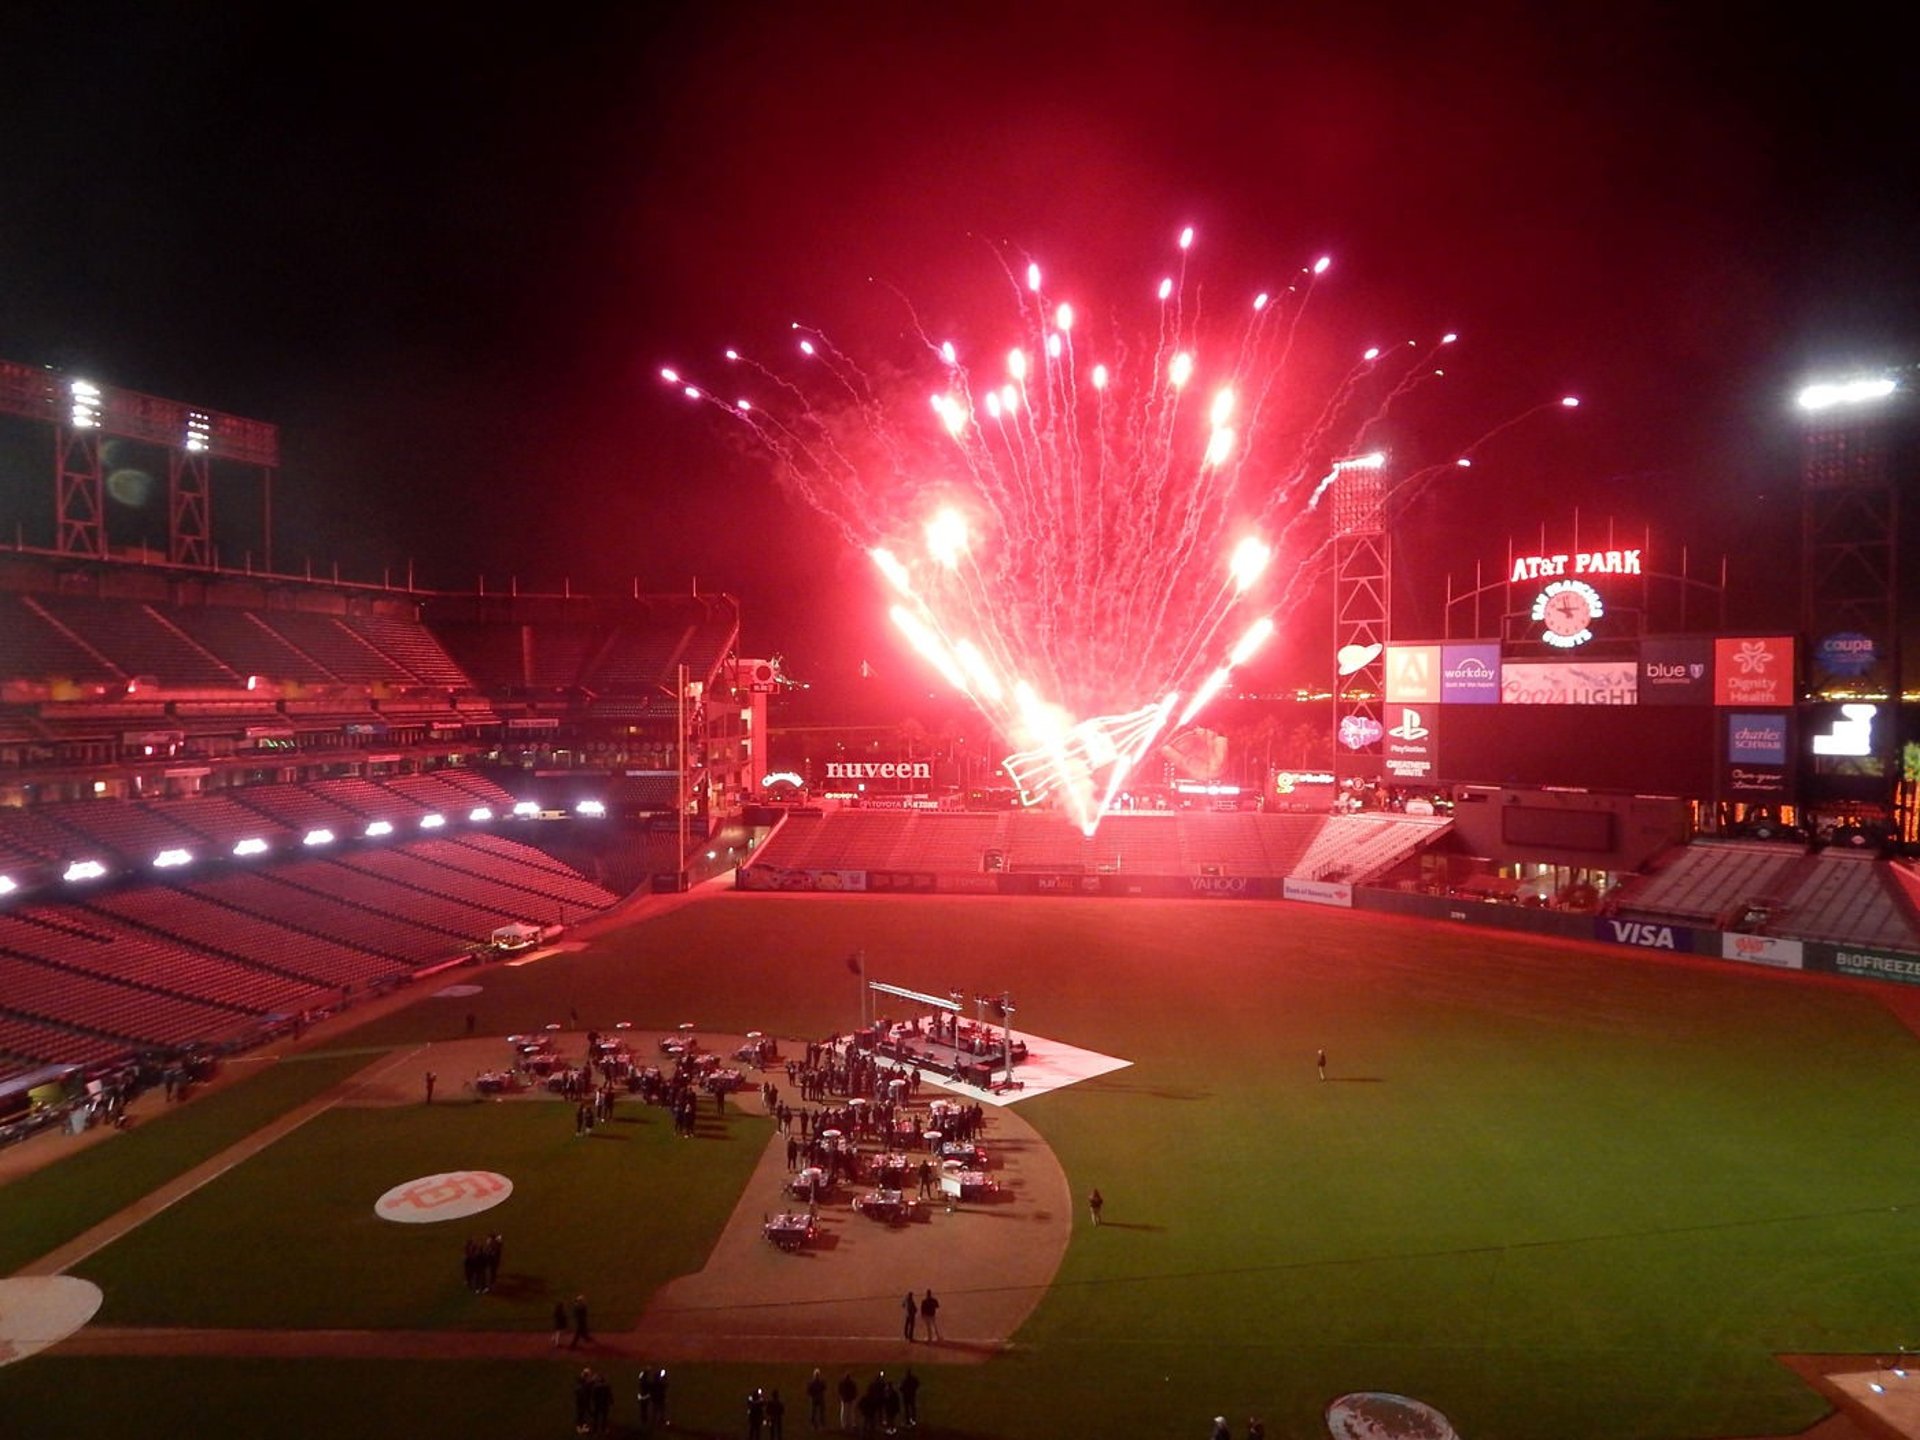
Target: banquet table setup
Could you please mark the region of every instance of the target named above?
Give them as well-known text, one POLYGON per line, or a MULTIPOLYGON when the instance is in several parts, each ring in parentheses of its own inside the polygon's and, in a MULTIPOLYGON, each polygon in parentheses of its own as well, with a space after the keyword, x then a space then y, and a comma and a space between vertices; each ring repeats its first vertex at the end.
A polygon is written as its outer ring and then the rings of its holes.
POLYGON ((828 1195, 835 1188, 832 1179, 826 1170, 818 1166, 807 1166, 794 1174, 785 1187, 796 1198, 818 1200, 828 1195))
POLYGON ((877 1189, 855 1198, 852 1203, 855 1211, 861 1215, 887 1223, 900 1223, 912 1220, 918 1211, 918 1200, 897 1189, 877 1189))
POLYGON ((991 1198, 999 1193, 999 1185, 982 1170, 948 1169, 940 1175, 940 1188, 944 1196, 965 1201, 991 1198))
POLYGON ((763 1232, 767 1240, 778 1248, 785 1250, 798 1250, 817 1238, 817 1224, 814 1216, 809 1212, 784 1211, 767 1217, 763 1225, 763 1232))

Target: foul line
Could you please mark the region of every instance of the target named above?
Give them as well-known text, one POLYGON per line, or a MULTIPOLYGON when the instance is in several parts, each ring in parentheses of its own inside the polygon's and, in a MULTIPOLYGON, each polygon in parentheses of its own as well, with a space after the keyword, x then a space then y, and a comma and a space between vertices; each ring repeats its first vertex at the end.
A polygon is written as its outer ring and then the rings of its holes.
POLYGON ((367 1067, 329 1092, 273 1120, 202 1163, 93 1226, 64 1245, 15 1272, 19 1276, 61 1275, 184 1199, 372 1083, 392 1069, 406 1063, 430 1047, 424 1043, 407 1052, 381 1052, 393 1056, 386 1065, 367 1067))

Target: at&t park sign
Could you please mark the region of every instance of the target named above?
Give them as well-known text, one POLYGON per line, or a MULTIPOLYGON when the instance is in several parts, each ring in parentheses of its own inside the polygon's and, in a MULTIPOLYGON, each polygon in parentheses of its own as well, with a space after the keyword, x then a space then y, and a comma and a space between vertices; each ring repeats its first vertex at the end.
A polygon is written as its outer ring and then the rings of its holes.
POLYGON ((1509 583, 1514 583, 1571 576, 1608 575, 1639 575, 1643 573, 1641 548, 1633 548, 1519 556, 1515 557, 1509 583))
POLYGON ((833 780, 898 779, 911 780, 931 780, 931 762, 850 762, 828 761, 826 765, 826 779, 833 780))

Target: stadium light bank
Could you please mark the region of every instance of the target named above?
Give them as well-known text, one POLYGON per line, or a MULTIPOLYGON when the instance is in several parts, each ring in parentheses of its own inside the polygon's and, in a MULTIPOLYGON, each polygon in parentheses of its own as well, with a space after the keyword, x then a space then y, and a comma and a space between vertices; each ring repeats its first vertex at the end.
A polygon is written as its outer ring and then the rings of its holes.
POLYGON ((1802 387, 1796 397, 1796 405, 1801 411, 1814 414, 1839 408, 1872 403, 1888 398, 1900 388, 1895 378, 1888 375, 1860 376, 1839 380, 1810 383, 1802 387))

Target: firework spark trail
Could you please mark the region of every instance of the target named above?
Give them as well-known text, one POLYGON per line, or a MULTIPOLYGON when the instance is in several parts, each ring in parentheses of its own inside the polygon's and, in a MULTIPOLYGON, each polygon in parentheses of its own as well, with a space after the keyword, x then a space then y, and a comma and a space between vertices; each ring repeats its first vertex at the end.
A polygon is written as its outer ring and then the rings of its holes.
MULTIPOLYGON (((912 325, 938 371, 931 425, 904 423, 896 395, 815 328, 793 326, 810 384, 756 361, 743 362, 777 402, 726 401, 666 370, 662 377, 738 420, 773 459, 782 480, 870 554, 892 588, 892 622, 926 661, 973 702, 1014 748, 1005 767, 1029 797, 1055 796, 1088 834, 1158 741, 1193 719, 1304 601, 1333 546, 1316 505, 1322 493, 1354 460, 1359 441, 1398 400, 1440 373, 1433 363, 1450 334, 1403 372, 1372 350, 1342 375, 1277 454, 1269 422, 1302 408, 1287 369, 1327 259, 1308 265, 1277 297, 1261 293, 1223 333, 1213 333, 1198 290, 1189 291, 1192 231, 1181 233, 1177 268, 1154 287, 1156 316, 1147 345, 1129 346, 1117 324, 1108 357, 1082 371, 1088 311, 1048 291, 1037 263, 996 256, 1013 291, 1013 329, 972 356, 912 325)), ((1442 466, 1403 481, 1425 484, 1442 466)))

